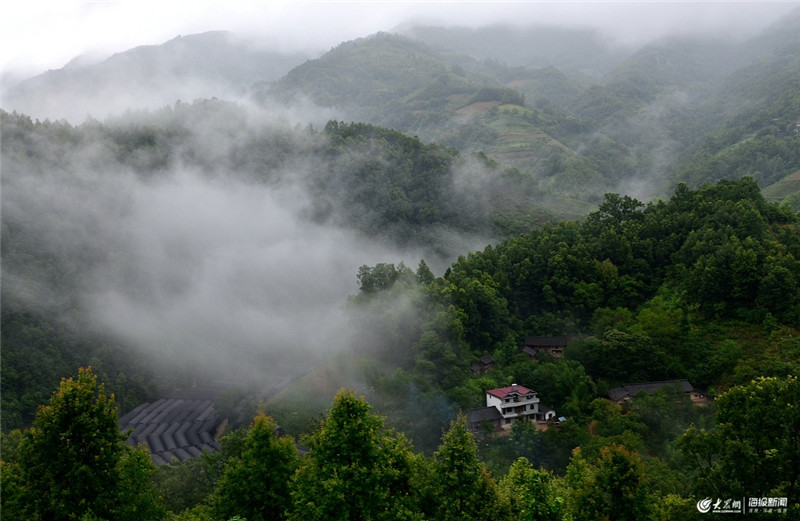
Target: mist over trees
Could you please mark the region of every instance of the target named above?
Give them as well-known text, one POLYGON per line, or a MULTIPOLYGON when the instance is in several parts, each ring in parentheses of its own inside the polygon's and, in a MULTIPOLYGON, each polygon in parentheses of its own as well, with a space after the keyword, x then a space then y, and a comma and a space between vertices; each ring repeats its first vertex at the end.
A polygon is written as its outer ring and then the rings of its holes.
POLYGON ((798 510, 797 375, 800 370, 800 99, 799 9, 746 42, 671 36, 634 49, 614 45, 585 30, 412 27, 344 42, 316 58, 262 51, 228 33, 207 33, 130 51, 91 66, 79 62, 20 84, 0 112, 2 168, 2 359, 2 511, 10 519, 592 519, 695 519, 702 498, 789 497, 788 517, 798 510), (207 386, 223 389, 214 405, 225 419, 217 434, 220 450, 155 468, 145 449, 126 446, 116 416, 175 390, 207 386), (484 406, 485 391, 515 383, 529 387, 560 417, 545 430, 523 421, 501 435, 469 424, 468 411, 484 406), (119 91, 120 81, 140 84, 139 101, 108 117, 76 97, 88 84, 119 91), (95 112, 76 121, 27 114, 13 103, 47 98, 52 87, 95 112), (608 391, 625 384, 685 379, 709 400, 700 407, 671 386, 616 404, 608 391), (567 337, 564 355, 530 357, 519 349, 527 337, 567 337), (154 67, 153 90, 135 79, 154 67), (158 87, 183 88, 164 103, 158 87), (492 368, 477 372, 472 364, 489 355, 492 368))

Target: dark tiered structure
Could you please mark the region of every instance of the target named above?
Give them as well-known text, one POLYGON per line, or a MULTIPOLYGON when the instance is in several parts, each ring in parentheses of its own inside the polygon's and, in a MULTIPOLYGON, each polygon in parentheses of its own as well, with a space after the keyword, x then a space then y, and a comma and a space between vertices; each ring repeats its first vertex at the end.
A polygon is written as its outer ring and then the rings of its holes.
POLYGON ((214 438, 221 422, 212 400, 203 399, 164 398, 155 402, 142 404, 124 415, 119 421, 119 427, 124 432, 133 429, 127 440, 128 445, 135 446, 142 445, 149 449, 153 462, 158 465, 199 457, 205 451, 212 451, 219 448, 219 444, 214 438))

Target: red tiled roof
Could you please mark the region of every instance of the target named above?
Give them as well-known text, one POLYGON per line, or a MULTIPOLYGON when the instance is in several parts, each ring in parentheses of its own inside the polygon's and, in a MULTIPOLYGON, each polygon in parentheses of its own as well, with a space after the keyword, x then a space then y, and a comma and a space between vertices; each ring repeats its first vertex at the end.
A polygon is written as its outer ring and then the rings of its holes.
POLYGON ((504 398, 513 393, 516 393, 522 395, 526 395, 535 392, 525 387, 520 385, 514 385, 495 389, 487 390, 487 393, 498 398, 504 398))

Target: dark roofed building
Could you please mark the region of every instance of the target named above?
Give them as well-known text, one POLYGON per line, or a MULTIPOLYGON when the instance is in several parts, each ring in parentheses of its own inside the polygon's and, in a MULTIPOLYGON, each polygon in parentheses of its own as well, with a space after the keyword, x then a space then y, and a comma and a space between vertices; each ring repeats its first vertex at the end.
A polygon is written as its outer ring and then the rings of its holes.
POLYGON ((492 354, 485 354, 478 359, 478 361, 474 362, 471 366, 471 370, 473 374, 477 375, 481 374, 485 374, 491 371, 494 367, 494 360, 492 354))
POLYGON ((485 431, 487 426, 491 426, 492 430, 497 431, 501 429, 503 424, 503 417, 500 412, 496 407, 492 406, 473 410, 469 412, 468 417, 469 425, 472 432, 481 432, 485 431))
POLYGON ((537 336, 525 337, 520 351, 528 355, 531 360, 537 358, 540 354, 544 353, 556 358, 561 358, 564 354, 564 350, 569 343, 576 336, 572 335, 558 336, 553 337, 537 336))
POLYGON ((633 396, 627 388, 624 386, 622 387, 614 388, 609 391, 609 398, 616 403, 622 403, 631 399, 633 396))
POLYGON ((626 384, 620 387, 614 388, 609 391, 609 398, 613 401, 619 404, 628 402, 634 398, 639 392, 644 392, 650 395, 661 389, 673 387, 689 396, 692 402, 697 403, 704 403, 706 399, 705 395, 693 387, 687 379, 681 380, 674 380, 626 384))

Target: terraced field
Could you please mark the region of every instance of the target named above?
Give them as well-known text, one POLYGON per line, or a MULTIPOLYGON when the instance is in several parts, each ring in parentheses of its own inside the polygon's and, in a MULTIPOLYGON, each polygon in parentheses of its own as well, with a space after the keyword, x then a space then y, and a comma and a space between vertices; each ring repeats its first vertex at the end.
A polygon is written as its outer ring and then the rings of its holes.
POLYGON ((521 167, 532 164, 549 154, 554 148, 567 149, 567 147, 539 129, 526 118, 531 114, 529 110, 517 106, 501 105, 498 109, 498 115, 489 123, 499 134, 498 144, 494 148, 491 155, 502 163, 521 167))
POLYGON ((764 197, 768 200, 774 202, 780 202, 790 195, 796 193, 800 193, 800 170, 798 170, 777 182, 767 187, 762 190, 764 197))
POLYGON ((126 442, 133 447, 142 445, 150 451, 153 462, 158 466, 175 461, 182 461, 200 456, 205 451, 212 451, 219 448, 219 443, 214 439, 221 422, 212 401, 207 399, 194 399, 164 398, 155 402, 142 404, 128 413, 119 420, 119 428, 124 432, 133 429, 126 442))
POLYGON ((476 117, 482 118, 485 122, 497 132, 498 138, 495 144, 485 149, 485 153, 503 164, 523 168, 531 165, 550 154, 554 148, 567 149, 566 146, 554 139, 531 122, 533 114, 529 109, 514 105, 503 105, 495 101, 473 103, 460 108, 456 112, 456 122, 465 123, 471 118, 476 117))

